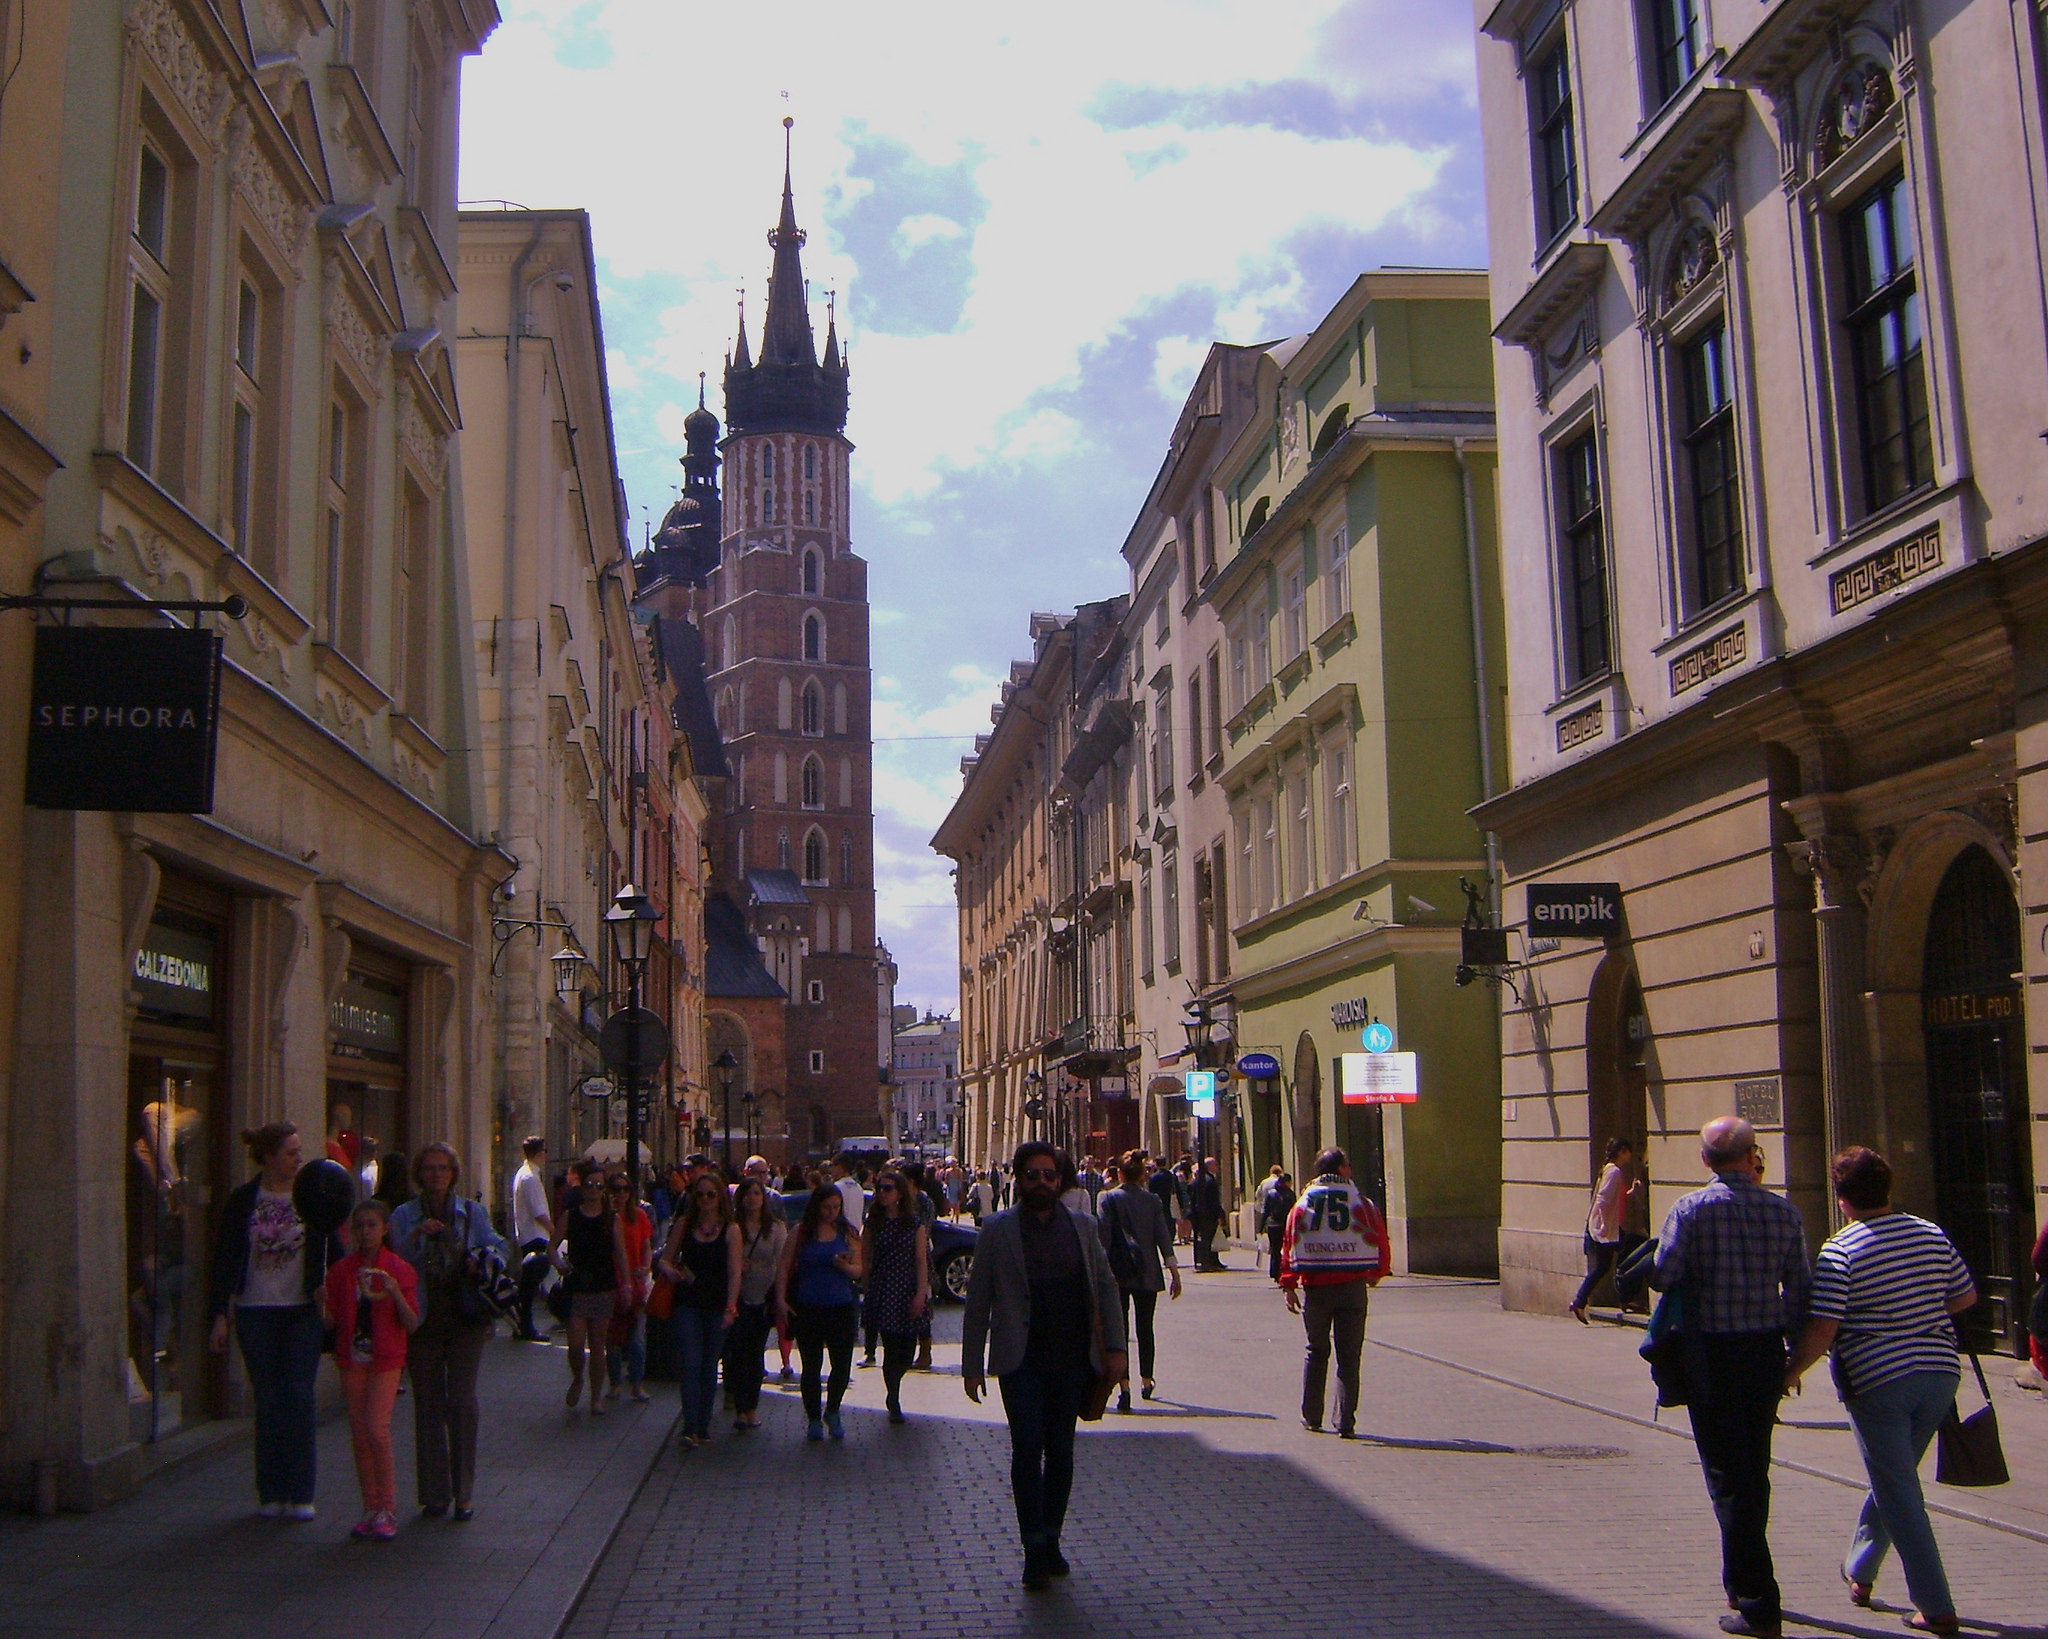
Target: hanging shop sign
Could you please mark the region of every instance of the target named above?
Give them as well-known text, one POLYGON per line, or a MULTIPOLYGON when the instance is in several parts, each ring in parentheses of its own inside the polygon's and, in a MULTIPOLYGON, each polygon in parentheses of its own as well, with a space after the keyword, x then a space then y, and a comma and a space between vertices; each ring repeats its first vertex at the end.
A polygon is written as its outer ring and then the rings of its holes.
POLYGON ((1105 1099, 1123 1099, 1129 1097, 1129 1080, 1126 1074, 1106 1074, 1096 1079, 1096 1095, 1105 1099))
POLYGON ((134 958, 132 978, 136 1001, 145 1012, 173 1017, 182 1022, 210 1024, 214 1017, 216 942, 213 935, 152 921, 134 958))
POLYGON ((217 738, 221 639, 216 632, 201 629, 43 626, 36 629, 27 751, 26 801, 30 806, 62 810, 197 813, 212 812, 217 738))
POLYGON ((1263 1052, 1250 1052, 1240 1056, 1237 1061, 1238 1072, 1249 1080, 1267 1080, 1277 1078, 1280 1074, 1280 1064, 1276 1056, 1263 1052))
POLYGON ((1368 1052, 1338 1055, 1338 1088, 1342 1103, 1349 1105, 1399 1104, 1416 1102, 1418 1097, 1418 1056, 1412 1052, 1368 1052))
POLYGON ((1622 933, 1621 914, 1622 894, 1618 883, 1530 883, 1527 888, 1528 932, 1531 937, 1607 938, 1622 933))

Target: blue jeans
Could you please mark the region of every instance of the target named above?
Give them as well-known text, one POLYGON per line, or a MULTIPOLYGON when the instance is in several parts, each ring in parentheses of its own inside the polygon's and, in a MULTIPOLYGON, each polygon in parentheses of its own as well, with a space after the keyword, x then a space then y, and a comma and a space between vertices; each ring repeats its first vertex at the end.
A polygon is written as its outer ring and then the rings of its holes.
POLYGON ((1955 1399, 1959 1378, 1956 1372, 1924 1370, 1883 1383, 1846 1401, 1871 1482, 1843 1569, 1855 1581, 1872 1585, 1889 1547, 1896 1544, 1912 1601, 1927 1616, 1948 1616, 1956 1611, 1925 1504, 1918 1469, 1920 1460, 1955 1399))
POLYGON ((684 1434, 707 1439, 716 1394, 718 1365, 726 1328, 723 1309, 707 1310, 678 1305, 674 1311, 681 1368, 680 1385, 684 1434))
POLYGON ((314 1304, 281 1307, 237 1307, 236 1330, 248 1374, 253 1402, 255 1467, 259 1502, 311 1505, 316 1485, 315 1383, 323 1342, 323 1329, 314 1304))
POLYGON ((998 1378, 1012 1442, 1011 1482, 1021 1541, 1028 1557, 1058 1548, 1072 1485, 1076 1427, 1082 1403, 1093 1375, 1086 1357, 1064 1369, 1048 1369, 1028 1363, 998 1378))

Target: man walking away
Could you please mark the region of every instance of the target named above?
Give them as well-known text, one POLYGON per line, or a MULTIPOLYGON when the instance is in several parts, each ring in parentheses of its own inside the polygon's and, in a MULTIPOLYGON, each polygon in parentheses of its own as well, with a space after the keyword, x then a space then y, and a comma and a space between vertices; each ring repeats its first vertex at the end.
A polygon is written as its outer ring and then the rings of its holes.
POLYGON ((1059 1543, 1072 1484, 1076 1424, 1090 1386, 1099 1376, 1122 1382, 1126 1374, 1124 1318, 1119 1290, 1092 1222, 1062 1207, 1060 1197, 1074 1182, 1073 1162, 1065 1153, 1042 1141, 1019 1146, 1012 1162, 1020 1206, 993 1216, 981 1230, 966 1298, 962 1358, 963 1385, 970 1400, 979 1402, 985 1387, 984 1366, 998 1378, 1012 1441, 1011 1484, 1024 1555, 1023 1586, 1038 1591, 1069 1570, 1059 1543))
POLYGON ((1290 1312, 1302 1313, 1307 1335, 1301 1416, 1304 1428, 1320 1433, 1333 1339, 1340 1390, 1338 1437, 1353 1440, 1361 1389, 1361 1362, 1370 1290, 1390 1267, 1390 1243, 1385 1223, 1376 1206, 1357 1189, 1345 1151, 1333 1147, 1321 1153, 1315 1163, 1316 1175, 1290 1213, 1281 1252, 1281 1283, 1290 1312))
POLYGON ((1261 1188, 1259 1207, 1260 1227, 1266 1237, 1270 1278, 1277 1284, 1282 1274, 1282 1253, 1287 1225, 1297 1198, 1288 1175, 1276 1168, 1276 1173, 1261 1188))
POLYGON ((856 1169, 856 1160, 851 1151, 844 1151, 835 1155, 830 1162, 830 1181, 841 1194, 844 1205, 843 1220, 851 1233, 860 1234, 863 1228, 865 1208, 865 1196, 856 1169))
POLYGON ((1722 1538, 1723 1583, 1732 1610, 1719 1619, 1723 1632, 1776 1639, 1781 1632, 1780 1594, 1767 1537, 1772 1433, 1787 1368, 1787 1339, 1804 1325, 1812 1281, 1800 1213, 1787 1201, 1760 1186, 1761 1156, 1748 1120, 1729 1115, 1708 1123, 1701 1131, 1701 1159, 1716 1181, 1678 1201, 1665 1219, 1650 1280, 1659 1291, 1681 1294, 1680 1331, 1695 1442, 1722 1538))
POLYGON ((527 1342, 546 1341, 533 1322, 533 1304, 549 1267, 545 1254, 555 1237, 545 1178, 546 1153, 544 1140, 535 1134, 522 1141, 523 1164, 514 1175, 511 1193, 514 1239, 521 1255, 514 1337, 527 1342))
POLYGON ((1224 1272, 1228 1268, 1215 1249, 1215 1238, 1224 1220, 1224 1208, 1216 1158, 1212 1156, 1204 1159, 1192 1182, 1190 1193, 1190 1214, 1193 1224, 1195 1264, 1198 1272, 1224 1272))

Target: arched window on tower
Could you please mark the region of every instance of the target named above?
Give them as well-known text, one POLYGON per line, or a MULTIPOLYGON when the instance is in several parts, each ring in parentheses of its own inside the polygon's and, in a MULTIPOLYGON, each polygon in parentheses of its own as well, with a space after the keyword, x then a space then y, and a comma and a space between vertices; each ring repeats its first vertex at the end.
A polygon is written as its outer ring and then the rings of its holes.
POLYGON ((802 733, 809 736, 817 736, 823 733, 822 692, 814 679, 804 685, 802 700, 802 733))
POLYGON ((839 906, 836 913, 837 923, 837 950, 843 954, 851 954, 853 949, 852 932, 852 915, 849 907, 839 906))
POLYGON ((814 612, 804 616, 803 629, 803 657, 811 662, 824 660, 824 625, 821 617, 814 612))
POLYGON ((817 595, 821 592, 822 578, 822 556, 814 546, 805 550, 802 566, 802 591, 808 595, 817 595))
POLYGON ((803 450, 803 475, 806 481, 815 479, 816 474, 816 446, 807 443, 803 450))
POLYGON ((823 832, 814 827, 807 834, 804 841, 803 866, 803 879, 806 884, 820 885, 825 883, 827 864, 826 841, 823 832))
POLYGON ((761 448, 761 473, 763 480, 772 481, 775 475, 775 453, 773 444, 764 444, 761 448))
POLYGON ((736 623, 733 618, 729 617, 723 622, 721 646, 720 670, 729 668, 736 664, 738 649, 736 623))
POLYGON ((775 501, 773 489, 764 488, 761 497, 761 516, 764 524, 772 524, 775 520, 775 501))
POLYGON ((807 490, 804 497, 805 524, 815 525, 817 521, 815 492, 807 490))
POLYGON ((800 781, 802 806, 808 809, 823 809, 823 765, 819 758, 814 755, 806 758, 802 766, 800 781))
POLYGON ((778 834, 777 848, 778 868, 784 870, 789 869, 791 860, 790 841, 787 831, 778 834))
POLYGON ((843 682, 835 685, 833 710, 834 722, 834 732, 843 735, 848 732, 847 691, 843 682))

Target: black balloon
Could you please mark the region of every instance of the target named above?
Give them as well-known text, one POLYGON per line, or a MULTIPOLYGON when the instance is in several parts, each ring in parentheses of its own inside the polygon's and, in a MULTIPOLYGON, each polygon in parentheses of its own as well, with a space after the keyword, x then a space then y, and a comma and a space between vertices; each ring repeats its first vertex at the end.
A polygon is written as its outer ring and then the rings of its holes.
POLYGON ((348 1219, 357 1201, 358 1181, 346 1168, 331 1159, 323 1158, 302 1165, 293 1184, 293 1203, 301 1219, 317 1234, 325 1235, 337 1232, 348 1219))

